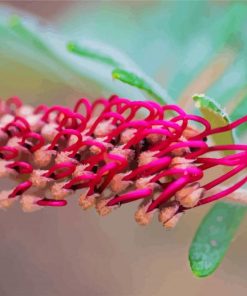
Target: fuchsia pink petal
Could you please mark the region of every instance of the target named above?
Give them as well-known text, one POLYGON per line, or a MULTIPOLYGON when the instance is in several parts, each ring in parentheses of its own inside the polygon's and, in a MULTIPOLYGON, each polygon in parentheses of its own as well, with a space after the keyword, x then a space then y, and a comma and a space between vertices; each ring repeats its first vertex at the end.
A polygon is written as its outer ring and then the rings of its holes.
POLYGON ((154 212, 159 211, 159 219, 165 227, 171 227, 177 222, 183 212, 190 208, 220 199, 235 191, 247 182, 246 176, 235 184, 215 194, 211 192, 226 181, 243 172, 247 165, 247 145, 240 144, 210 145, 206 140, 208 136, 229 131, 247 122, 247 116, 221 128, 212 128, 210 122, 199 116, 187 113, 177 105, 167 105, 163 106, 151 101, 133 101, 113 95, 108 99, 101 98, 92 103, 85 98, 79 99, 73 108, 56 105, 51 107, 41 104, 35 108, 23 104, 19 98, 15 97, 0 102, 0 124, 1 128, 0 147, 0 176, 14 179, 18 182, 16 187, 2 194, 3 204, 10 205, 10 201, 20 198, 25 209, 66 206, 67 196, 80 190, 79 205, 84 209, 94 206, 103 216, 117 206, 141 200, 138 211, 135 216, 137 222, 144 225, 150 222, 154 212), (228 171, 205 184, 204 175, 210 176, 208 170, 219 166, 227 167, 228 171), (229 151, 228 156, 214 154, 229 151))

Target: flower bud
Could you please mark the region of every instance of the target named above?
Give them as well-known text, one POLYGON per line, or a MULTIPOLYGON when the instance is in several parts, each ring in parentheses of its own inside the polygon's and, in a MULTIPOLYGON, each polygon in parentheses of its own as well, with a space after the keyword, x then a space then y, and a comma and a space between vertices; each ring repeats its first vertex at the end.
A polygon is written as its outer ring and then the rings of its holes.
POLYGON ((142 206, 135 212, 135 221, 140 225, 146 226, 147 225, 151 222, 153 216, 153 212, 148 212, 148 213, 146 212, 147 208, 148 207, 142 206))
POLYGON ((173 201, 168 204, 168 205, 165 206, 160 210, 158 218, 160 223, 164 224, 170 220, 174 217, 178 210, 180 205, 179 202, 175 201, 173 201))
POLYGON ((47 149, 49 145, 47 145, 37 150, 33 153, 33 158, 35 165, 36 165, 41 168, 45 167, 49 165, 52 159, 52 156, 56 154, 56 151, 52 150, 47 150, 47 149))
POLYGON ((178 213, 175 215, 169 220, 162 225, 167 229, 171 229, 175 227, 179 221, 183 214, 182 212, 180 213, 178 213))
POLYGON ((203 188, 199 188, 183 198, 183 199, 180 200, 180 203, 183 207, 188 208, 192 208, 197 205, 197 204, 202 197, 204 192, 204 190, 203 188))
POLYGON ((122 192, 126 190, 133 182, 131 181, 124 181, 123 178, 129 173, 118 173, 120 174, 116 174, 112 179, 110 183, 110 186, 113 192, 117 194, 122 192))
POLYGON ((85 194, 81 194, 79 198, 79 205, 85 210, 90 208, 94 206, 96 202, 96 198, 100 195, 98 194, 93 194, 89 196, 88 196, 85 194))
POLYGON ((51 193, 53 198, 57 200, 59 200, 63 199, 74 191, 63 188, 64 186, 67 182, 68 181, 63 181, 65 182, 55 183, 53 184, 51 188, 51 193))
POLYGON ((30 176, 30 181, 31 181, 33 186, 41 189, 46 187, 48 183, 50 180, 49 178, 42 176, 45 172, 48 172, 44 170, 42 170, 36 169, 38 170, 33 170, 33 171, 30 176))
POLYGON ((97 200, 95 208, 96 208, 96 210, 100 216, 105 216, 109 214, 110 213, 111 213, 113 207, 111 207, 107 206, 107 204, 109 200, 107 199, 101 199, 97 200))

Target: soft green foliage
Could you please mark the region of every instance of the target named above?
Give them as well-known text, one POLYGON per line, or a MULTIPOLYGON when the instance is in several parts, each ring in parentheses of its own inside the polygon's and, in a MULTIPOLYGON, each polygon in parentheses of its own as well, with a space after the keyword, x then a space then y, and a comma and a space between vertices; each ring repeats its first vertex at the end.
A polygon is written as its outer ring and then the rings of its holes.
POLYGON ((94 46, 86 44, 80 44, 73 42, 69 42, 67 45, 68 50, 77 55, 93 60, 97 61, 100 63, 113 67, 112 76, 114 79, 130 85, 138 89, 143 90, 150 96, 155 99, 161 104, 168 103, 172 103, 172 100, 168 96, 165 90, 164 90, 154 81, 142 72, 137 66, 132 63, 125 57, 113 52, 106 52, 106 46, 103 47, 98 44, 94 44, 94 46))
MULTIPOLYGON (((139 90, 132 88, 127 88, 121 83, 113 82, 111 75, 112 70, 98 62, 87 58, 82 58, 71 54, 66 48, 67 40, 56 32, 51 27, 41 26, 33 17, 24 15, 23 17, 12 15, 11 11, 2 8, 0 11, 0 36, 4 42, 0 42, 0 52, 1 56, 0 65, 0 80, 5 87, 2 91, 2 96, 9 96, 13 94, 11 78, 18 82, 15 89, 17 94, 24 97, 36 97, 38 93, 40 97, 45 101, 52 97, 57 97, 60 92, 65 96, 69 96, 73 94, 76 97, 84 95, 94 98, 103 95, 109 96, 113 93, 117 93, 124 96, 136 98, 145 99, 143 95, 139 90), (40 87, 47 80, 46 90, 41 96, 40 87), (46 96, 50 89, 50 95, 46 96), (57 84, 57 91, 54 89, 57 84)), ((129 59, 122 58, 123 55, 118 54, 119 60, 124 60, 124 65, 131 65, 135 64, 129 59)))
POLYGON ((177 99, 183 91, 200 73, 206 69, 213 59, 226 50, 230 50, 234 52, 237 58, 215 82, 207 90, 207 94, 219 99, 222 104, 231 98, 222 96, 234 87, 242 85, 247 73, 246 60, 246 40, 245 36, 247 19, 247 6, 243 3, 226 1, 214 3, 208 0, 203 1, 193 1, 188 5, 187 1, 156 1, 151 5, 136 5, 130 1, 127 5, 108 3, 101 4, 90 10, 73 10, 60 19, 59 25, 66 34, 76 40, 80 40, 81 36, 88 38, 93 38, 110 45, 120 48, 130 56, 148 73, 153 77, 157 77, 159 81, 173 98, 177 99), (217 90, 216 94, 213 89, 217 90))
POLYGON ((246 212, 246 208, 240 205, 221 202, 214 205, 214 206, 204 218, 195 235, 189 251, 189 259, 191 268, 194 274, 199 277, 205 277, 213 273, 221 262, 246 212))

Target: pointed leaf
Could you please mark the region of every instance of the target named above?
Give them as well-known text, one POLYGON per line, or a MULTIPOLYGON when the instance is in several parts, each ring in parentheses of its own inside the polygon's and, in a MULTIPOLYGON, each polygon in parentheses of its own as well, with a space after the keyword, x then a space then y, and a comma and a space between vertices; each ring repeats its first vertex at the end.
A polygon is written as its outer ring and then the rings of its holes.
POLYGON ((123 69, 118 68, 113 70, 112 75, 113 78, 121 81, 125 83, 133 86, 145 91, 147 93, 153 98, 161 104, 163 104, 167 103, 172 104, 172 102, 168 95, 160 86, 150 79, 142 76, 138 73, 131 72, 123 69))
POLYGON ((223 258, 246 212, 246 208, 241 205, 221 202, 214 205, 214 206, 204 218, 200 226, 197 231, 190 248, 189 253, 189 259, 192 272, 199 277, 205 277, 213 273, 219 265, 223 258))

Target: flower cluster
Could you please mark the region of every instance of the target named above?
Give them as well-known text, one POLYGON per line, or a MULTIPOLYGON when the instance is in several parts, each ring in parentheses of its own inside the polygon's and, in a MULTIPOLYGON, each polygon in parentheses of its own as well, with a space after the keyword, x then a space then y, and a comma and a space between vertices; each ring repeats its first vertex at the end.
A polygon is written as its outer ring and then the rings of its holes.
POLYGON ((247 145, 232 145, 210 146, 207 140, 208 136, 230 130, 245 122, 245 117, 226 126, 213 129, 208 121, 199 116, 188 114, 176 105, 167 105, 163 106, 151 101, 131 101, 114 95, 108 99, 99 99, 92 103, 85 98, 79 99, 73 109, 57 105, 50 107, 43 105, 36 107, 25 105, 16 96, 0 103, 0 177, 13 179, 19 183, 14 188, 0 192, 0 208, 7 208, 18 199, 24 211, 31 212, 47 206, 54 207, 66 206, 69 195, 79 191, 79 205, 84 209, 95 207, 99 215, 105 215, 124 204, 139 200, 141 201, 134 219, 140 224, 145 225, 149 223, 154 213, 158 212, 159 221, 167 228, 173 227, 186 210, 221 198, 238 189, 247 181, 246 177, 226 189, 212 193, 212 189, 247 168, 246 156, 247 152, 247 145), (229 167, 228 172, 206 184, 201 183, 206 170, 222 165, 229 167), (216 158, 205 155, 212 152, 226 150, 239 152, 216 158))

